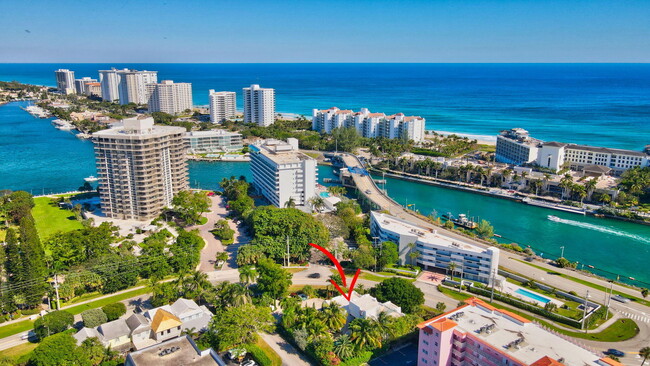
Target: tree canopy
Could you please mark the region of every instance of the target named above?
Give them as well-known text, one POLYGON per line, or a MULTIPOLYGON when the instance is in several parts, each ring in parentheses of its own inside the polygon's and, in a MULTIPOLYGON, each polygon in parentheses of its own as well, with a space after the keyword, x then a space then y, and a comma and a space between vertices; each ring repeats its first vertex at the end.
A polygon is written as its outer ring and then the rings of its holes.
POLYGON ((172 201, 173 207, 173 211, 178 218, 186 225, 194 225, 199 223, 202 213, 209 211, 210 205, 210 198, 203 192, 181 191, 175 195, 172 201))
POLYGON ((259 291, 266 294, 274 299, 279 299, 285 296, 288 288, 291 284, 292 275, 278 264, 269 259, 264 259, 258 260, 257 269, 258 275, 257 282, 259 291))
POLYGON ((258 332, 272 332, 274 320, 269 307, 257 307, 251 304, 245 304, 237 307, 228 307, 224 310, 219 312, 213 319, 209 326, 209 331, 214 335, 212 345, 217 349, 222 351, 232 347, 248 343, 253 343, 257 340, 258 332))
POLYGON ((406 313, 412 313, 416 311, 420 305, 424 304, 424 295, 422 291, 410 282, 404 279, 397 277, 393 277, 385 280, 373 288, 371 289, 371 293, 378 301, 383 302, 389 301, 401 307, 402 311, 406 313))

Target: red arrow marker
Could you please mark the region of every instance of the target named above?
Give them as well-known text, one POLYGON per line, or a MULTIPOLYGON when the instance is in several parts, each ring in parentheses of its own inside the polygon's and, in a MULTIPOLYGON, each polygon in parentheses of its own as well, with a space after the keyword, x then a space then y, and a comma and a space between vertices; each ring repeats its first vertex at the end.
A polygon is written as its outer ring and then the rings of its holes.
MULTIPOLYGON (((308 243, 313 247, 319 250, 325 254, 334 264, 336 266, 342 280, 344 286, 347 286, 347 280, 343 269, 339 262, 329 251, 322 247, 318 245, 313 243, 308 243)), ((353 290, 357 280, 360 273, 360 269, 357 269, 350 286, 347 295, 343 290, 334 280, 330 280, 337 290, 349 301, 350 301, 353 290)))

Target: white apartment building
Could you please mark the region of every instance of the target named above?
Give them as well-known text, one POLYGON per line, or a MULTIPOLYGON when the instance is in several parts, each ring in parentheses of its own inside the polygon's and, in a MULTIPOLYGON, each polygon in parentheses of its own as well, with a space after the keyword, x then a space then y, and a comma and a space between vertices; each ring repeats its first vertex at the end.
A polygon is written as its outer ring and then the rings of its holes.
POLYGON ((539 146, 541 141, 530 137, 529 132, 521 128, 512 128, 514 129, 502 131, 497 137, 496 151, 495 153, 496 161, 510 164, 519 165, 536 162, 538 155, 539 146))
POLYGON ((93 83, 97 82, 97 80, 89 77, 84 77, 80 79, 76 79, 74 83, 75 87, 75 91, 77 94, 84 95, 88 95, 88 83, 93 83))
POLYGON ((74 71, 66 69, 59 69, 55 71, 55 75, 57 86, 58 91, 63 94, 74 94, 76 91, 75 86, 75 82, 74 71))
POLYGON ((546 142, 530 137, 528 131, 518 128, 502 132, 497 138, 496 155, 497 161, 515 165, 534 164, 559 171, 567 162, 570 169, 581 171, 592 166, 606 167, 613 175, 621 175, 625 170, 635 167, 645 167, 650 166, 650 151, 638 151, 618 149, 554 142, 546 142))
POLYGON ((244 106, 244 123, 256 123, 260 126, 268 126, 274 123, 275 119, 275 90, 271 88, 260 88, 259 85, 254 84, 249 87, 243 88, 244 106))
POLYGON ((149 94, 147 84, 155 84, 158 82, 157 71, 149 71, 145 70, 141 71, 135 70, 124 70, 119 71, 120 79, 118 90, 120 104, 124 105, 129 103, 142 104, 147 104, 149 100, 149 94))
POLYGON ((273 204, 278 207, 283 207, 292 198, 296 206, 306 206, 309 199, 317 195, 316 191, 317 177, 317 161, 298 150, 298 140, 290 137, 286 142, 273 139, 269 139, 249 145, 251 158, 251 169, 253 177, 253 184, 257 191, 263 195, 273 204))
POLYGON ((210 119, 212 123, 221 123, 226 120, 234 118, 236 114, 236 92, 223 91, 217 92, 211 89, 209 92, 209 101, 210 119))
POLYGON ((148 92, 150 96, 148 102, 148 108, 149 112, 162 112, 170 114, 178 114, 193 108, 191 83, 175 83, 170 80, 164 80, 160 83, 154 84, 147 84, 148 92))
POLYGON ((114 68, 108 70, 99 70, 99 76, 101 87, 102 100, 111 102, 118 101, 120 97, 119 90, 121 79, 122 73, 128 71, 128 69, 118 70, 114 68))
POLYGON ((455 263, 455 272, 465 279, 491 284, 491 280, 497 275, 499 260, 499 249, 495 247, 484 248, 449 237, 436 231, 420 227, 391 215, 372 210, 371 215, 371 233, 381 241, 390 241, 398 245, 399 258, 401 264, 409 264, 412 259, 408 256, 412 250, 421 253, 417 258, 417 264, 426 269, 433 268, 447 270, 451 262, 455 263), (409 248, 412 243, 416 244, 414 248, 409 248))
POLYGON ((406 138, 417 142, 424 140, 425 123, 425 119, 418 116, 406 116, 402 113, 387 116, 383 113, 371 113, 368 109, 362 108, 358 113, 351 110, 341 110, 335 107, 325 110, 320 110, 314 109, 312 113, 312 129, 324 133, 330 133, 337 128, 355 128, 360 135, 368 138, 383 137, 392 139, 395 138, 406 138))
POLYGON ((235 151, 243 148, 242 135, 238 133, 224 130, 212 130, 208 131, 195 131, 187 132, 184 138, 188 148, 188 152, 194 154, 199 153, 222 152, 235 151))

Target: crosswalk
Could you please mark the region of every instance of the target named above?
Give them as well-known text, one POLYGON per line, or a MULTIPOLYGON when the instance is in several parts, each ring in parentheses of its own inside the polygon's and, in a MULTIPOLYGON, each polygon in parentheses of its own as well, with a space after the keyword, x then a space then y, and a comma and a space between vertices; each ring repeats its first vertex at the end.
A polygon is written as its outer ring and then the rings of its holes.
POLYGON ((637 314, 633 314, 626 312, 622 311, 624 312, 620 312, 620 313, 623 317, 632 319, 633 320, 648 323, 650 323, 650 317, 637 314))

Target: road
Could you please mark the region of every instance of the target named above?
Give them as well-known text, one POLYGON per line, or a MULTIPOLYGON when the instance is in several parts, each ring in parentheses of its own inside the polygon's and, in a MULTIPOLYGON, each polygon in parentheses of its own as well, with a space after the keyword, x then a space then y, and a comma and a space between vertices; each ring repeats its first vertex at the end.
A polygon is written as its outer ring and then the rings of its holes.
MULTIPOLYGON (((546 270, 541 270, 521 262, 526 259, 514 253, 501 251, 499 265, 507 271, 519 273, 548 284, 559 289, 574 291, 580 295, 585 296, 589 290, 590 300, 605 304, 607 295, 605 291, 598 290, 557 275, 549 274, 554 272, 564 274, 608 288, 611 284, 605 280, 585 275, 576 271, 565 269, 560 269, 543 262, 535 262, 536 265, 546 270)), ((454 240, 482 247, 488 247, 485 243, 480 242, 434 225, 403 207, 385 195, 377 186, 369 175, 350 173, 359 191, 383 210, 387 210, 391 215, 428 229, 435 229, 438 233, 453 238, 454 240)), ((640 331, 639 335, 627 341, 614 343, 608 343, 585 341, 589 346, 601 350, 616 348, 629 352, 637 352, 642 347, 650 345, 648 341, 650 337, 650 308, 644 305, 632 302, 623 304, 612 301, 611 308, 626 317, 632 318, 639 325, 640 331)), ((344 154, 342 158, 344 163, 349 167, 363 168, 362 164, 354 155, 344 154)), ((614 284, 613 289, 630 296, 639 297, 639 291, 614 284)))

